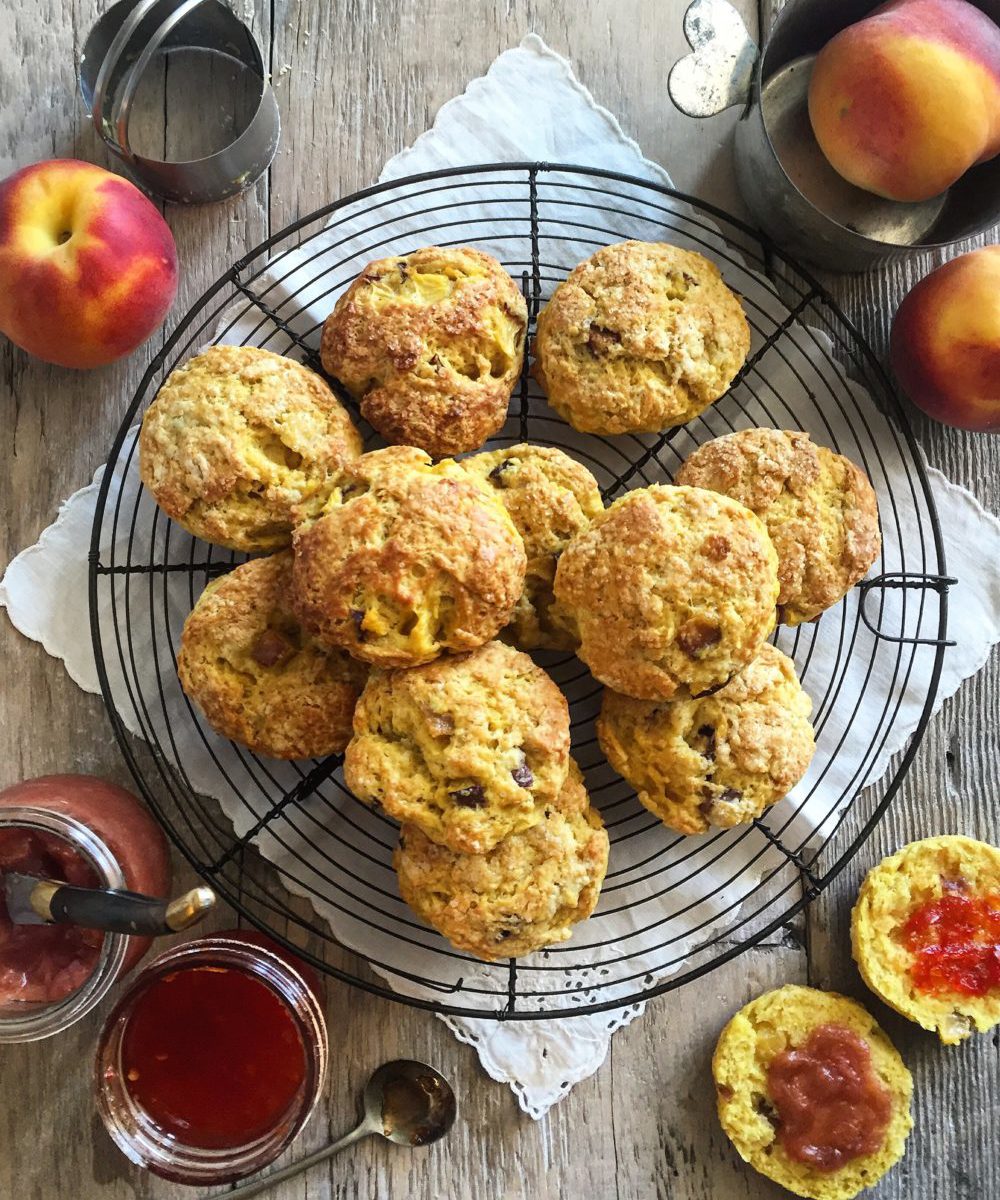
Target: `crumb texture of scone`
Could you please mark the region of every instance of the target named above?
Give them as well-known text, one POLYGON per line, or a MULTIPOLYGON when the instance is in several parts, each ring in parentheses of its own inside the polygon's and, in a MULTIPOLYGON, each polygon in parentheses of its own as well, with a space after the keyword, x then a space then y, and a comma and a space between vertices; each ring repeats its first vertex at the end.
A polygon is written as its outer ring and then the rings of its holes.
POLYGON ((911 1124, 912 1077, 895 1048, 871 1015, 854 999, 793 984, 765 993, 742 1008, 724 1028, 716 1046, 712 1064, 720 1123, 742 1158, 756 1170, 796 1195, 817 1200, 848 1200, 876 1184, 902 1156, 911 1124), (791 1156, 783 1145, 773 1096, 769 1092, 769 1069, 778 1055, 802 1047, 816 1030, 831 1026, 847 1030, 868 1047, 872 1074, 888 1094, 890 1105, 886 1129, 880 1146, 829 1170, 791 1156))
POLYGON ((339 467, 361 454, 362 441, 347 412, 321 377, 293 360, 257 347, 214 345, 172 371, 144 415, 139 442, 141 479, 165 513, 195 536, 214 544, 245 552, 269 552, 289 546, 295 520, 318 511, 326 501, 339 467))
POLYGON ((553 408, 578 431, 604 434, 660 431, 690 421, 725 393, 746 359, 750 344, 749 325, 738 298, 725 284, 716 265, 698 253, 663 243, 629 241, 604 247, 571 271, 539 315, 534 350, 534 371, 553 408))
POLYGON ((774 625, 778 590, 777 557, 765 527, 757 516, 730 498, 699 488, 654 485, 630 491, 593 519, 589 527, 572 540, 559 559, 553 590, 580 641, 579 655, 597 679, 615 691, 641 699, 668 699, 682 688, 696 696, 723 685, 754 658, 774 625))
POLYGON ((508 622, 523 589, 526 561, 523 542, 505 508, 492 492, 450 459, 434 464, 426 453, 411 447, 390 447, 366 454, 344 468, 321 514, 294 531, 294 606, 305 627, 323 644, 343 648, 359 659, 384 667, 409 666, 431 661, 444 650, 467 651, 489 641, 508 622))
POLYGON ((586 467, 556 447, 521 444, 474 455, 459 464, 493 489, 506 508, 523 539, 527 557, 525 585, 507 630, 517 646, 528 649, 575 650, 576 643, 554 603, 553 584, 558 558, 574 536, 587 528, 590 522, 604 507, 596 479, 586 467))
POLYGON ((882 551, 876 494, 864 472, 849 459, 811 441, 808 433, 754 428, 728 434, 703 444, 688 457, 676 475, 675 483, 706 488, 732 497, 762 518, 774 543, 779 562, 779 621, 791 625, 813 620, 837 602, 865 575, 882 551))
POLYGON ((289 607, 292 555, 287 551, 248 561, 206 587, 185 622, 177 660, 178 675, 185 693, 197 704, 214 730, 262 755, 284 759, 306 759, 342 752, 351 736, 353 712, 368 670, 342 651, 324 649, 304 632, 289 607))
POLYGON ((526 303, 518 287, 494 257, 470 247, 444 248, 432 247, 370 263, 340 298, 324 325, 321 347, 322 365, 360 401, 362 414, 388 442, 417 446, 437 458, 477 449, 504 424, 511 393, 523 365, 527 319, 526 303))
POLYGON ((569 716, 567 702, 557 686, 527 655, 501 642, 492 642, 465 656, 450 655, 411 670, 373 671, 354 713, 354 735, 345 753, 345 783, 360 800, 420 829, 428 838, 460 853, 483 854, 503 838, 539 823, 566 781, 569 763, 569 716))
POLYGON ((957 1044, 975 1031, 986 1032, 1000 1024, 1000 978, 996 947, 1000 930, 1000 848, 961 835, 945 835, 913 842, 872 868, 865 879, 852 912, 851 934, 853 954, 866 985, 890 1007, 929 1031, 936 1032, 944 1044, 957 1044), (957 985, 951 976, 957 967, 961 980, 957 985), (923 928, 914 924, 924 914, 923 928))
POLYGON ((540 822, 523 832, 510 834, 485 854, 459 854, 430 840, 416 826, 403 825, 394 858, 401 894, 417 915, 447 938, 456 948, 485 960, 522 956, 570 938, 574 925, 590 916, 596 904, 607 867, 609 841, 600 816, 590 804, 579 769, 571 761, 569 774, 558 796, 544 808, 540 822))
POLYGON ((634 699, 606 689, 597 728, 600 744, 610 764, 634 787, 641 803, 671 828, 686 835, 705 832, 710 826, 729 827, 751 821, 787 794, 804 775, 815 751, 814 734, 809 719, 812 702, 799 683, 792 660, 772 645, 765 642, 755 659, 720 690, 706 697, 653 701, 634 699))

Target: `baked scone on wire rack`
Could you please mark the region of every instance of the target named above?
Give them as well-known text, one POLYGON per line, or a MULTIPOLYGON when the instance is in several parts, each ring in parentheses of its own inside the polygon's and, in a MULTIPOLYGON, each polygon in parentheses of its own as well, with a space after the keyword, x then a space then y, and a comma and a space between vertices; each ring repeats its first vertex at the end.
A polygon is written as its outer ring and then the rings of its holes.
POLYGON ((797 678, 792 660, 771 644, 765 642, 754 660, 719 690, 701 698, 679 697, 664 701, 637 700, 606 689, 597 726, 598 740, 610 764, 635 788, 639 801, 669 827, 683 834, 703 833, 711 827, 727 828, 752 821, 789 792, 804 777, 815 751, 814 733, 809 720, 812 704, 797 678))
POLYGON ((444 651, 468 651, 492 639, 509 620, 523 588, 526 560, 523 542, 504 506, 491 491, 451 459, 434 463, 426 453, 413 447, 396 446, 373 451, 345 466, 322 509, 294 531, 293 603, 304 628, 324 645, 344 649, 360 660, 384 667, 412 666, 431 661, 444 651))
POLYGON ((778 622, 793 626, 814 619, 844 597, 879 557, 881 546, 877 497, 865 473, 846 457, 814 443, 806 432, 754 428, 723 435, 699 446, 685 461, 675 475, 675 483, 706 488, 732 497, 762 518, 776 549, 779 565, 778 622))
POLYGON ((583 531, 604 507, 597 481, 588 469, 560 448, 522 443, 466 457, 460 465, 493 490, 508 511, 523 540, 527 557, 525 584, 505 633, 518 646, 525 649, 575 650, 577 644, 554 598, 553 585, 558 558, 574 536, 583 531))
POLYGON ((717 266, 699 253, 663 243, 632 240, 603 247, 569 273, 539 315, 534 346, 534 373, 553 408, 578 431, 600 434, 656 432, 689 422, 725 393, 743 365, 750 347, 750 328, 738 297, 727 287, 717 266))
POLYGON ((591 806, 580 770, 571 759, 568 776, 557 796, 543 806, 540 822, 523 831, 508 835, 485 854, 460 854, 433 841, 414 825, 403 825, 393 860, 402 896, 416 914, 446 937, 455 947, 486 961, 522 956, 569 939, 575 925, 593 913, 607 868, 609 840, 599 813, 591 806))
POLYGON ((318 758, 343 751, 351 735, 354 708, 369 671, 344 651, 322 647, 304 631, 290 608, 292 555, 287 551, 249 561, 206 586, 184 624, 176 663, 181 686, 217 732, 264 756, 293 760, 318 758))
POLYGON ((570 733, 568 702, 551 678, 524 653, 495 640, 467 655, 446 655, 429 664, 406 670, 372 672, 354 713, 354 735, 345 753, 344 776, 347 786, 362 802, 380 807, 393 818, 415 826, 433 840, 459 853, 488 853, 502 838, 537 825, 565 782, 569 767, 570 733))
POLYGON ((642 699, 668 699, 680 690, 696 696, 719 687, 753 660, 774 626, 778 587, 777 557, 763 522, 748 509, 727 497, 700 488, 653 485, 625 493, 569 543, 559 560, 554 583, 555 596, 580 642, 578 654, 598 680, 616 691, 642 699))
POLYGON ((415 446, 438 458, 480 448, 504 424, 511 394, 523 366, 528 308, 519 288, 495 258, 473 247, 430 247, 369 263, 338 300, 323 329, 321 347, 322 365, 359 401, 362 415, 388 442, 415 446))
POLYGON ((214 345, 172 371, 144 414, 139 442, 140 478, 166 514, 197 538, 238 551, 267 553, 290 545, 294 524, 320 510, 331 492, 339 467, 361 455, 362 440, 349 415, 322 378, 292 359, 252 346, 214 345))

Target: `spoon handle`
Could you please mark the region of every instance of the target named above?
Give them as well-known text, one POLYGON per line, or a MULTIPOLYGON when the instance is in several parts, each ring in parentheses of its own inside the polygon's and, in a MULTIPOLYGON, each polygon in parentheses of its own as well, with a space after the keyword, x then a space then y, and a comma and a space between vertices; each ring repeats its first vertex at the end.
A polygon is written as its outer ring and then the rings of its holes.
POLYGON ((315 1165, 328 1159, 340 1151, 377 1131, 376 1127, 366 1118, 358 1127, 337 1141, 301 1159, 265 1176, 234 1188, 220 1195, 220 1200, 243 1200, 257 1195, 315 1165))

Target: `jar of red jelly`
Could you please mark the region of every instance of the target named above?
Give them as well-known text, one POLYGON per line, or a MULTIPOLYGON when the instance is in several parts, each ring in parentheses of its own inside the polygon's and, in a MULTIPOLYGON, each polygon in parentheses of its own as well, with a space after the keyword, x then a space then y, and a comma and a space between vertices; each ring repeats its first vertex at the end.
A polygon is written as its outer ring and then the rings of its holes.
POLYGON ((328 1039, 316 973, 264 936, 232 931, 196 939, 159 955, 142 971, 110 1015, 100 1038, 94 1069, 98 1110, 111 1137, 131 1161, 174 1182, 202 1185, 228 1183, 265 1167, 281 1154, 309 1118, 321 1094, 327 1069, 328 1039))
MULTIPOLYGON (((115 888, 165 897, 170 887, 170 859, 164 836, 152 816, 132 794, 106 781, 87 776, 64 775, 35 778, 0 791, 0 873, 9 870, 86 887, 115 888)), ((73 1024, 98 1003, 119 976, 136 964, 149 947, 150 940, 59 925, 14 925, 9 919, 0 889, 0 1041, 28 1041, 50 1036, 73 1024)))

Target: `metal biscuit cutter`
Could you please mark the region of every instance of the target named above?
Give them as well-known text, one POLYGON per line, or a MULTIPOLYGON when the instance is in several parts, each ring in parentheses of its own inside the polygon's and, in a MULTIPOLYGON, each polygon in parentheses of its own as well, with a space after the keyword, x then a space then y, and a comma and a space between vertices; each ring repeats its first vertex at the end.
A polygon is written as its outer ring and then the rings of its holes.
POLYGON ((276 152, 280 130, 279 111, 260 49, 250 29, 220 0, 120 0, 101 17, 86 39, 79 65, 79 85, 96 130, 142 186, 161 198, 178 203, 201 203, 221 200, 237 194, 256 181, 268 167, 276 152), (199 51, 223 58, 259 83, 259 98, 255 112, 234 141, 208 156, 182 162, 150 158, 132 151, 129 140, 129 123, 134 99, 145 71, 157 54, 183 50, 199 51))

